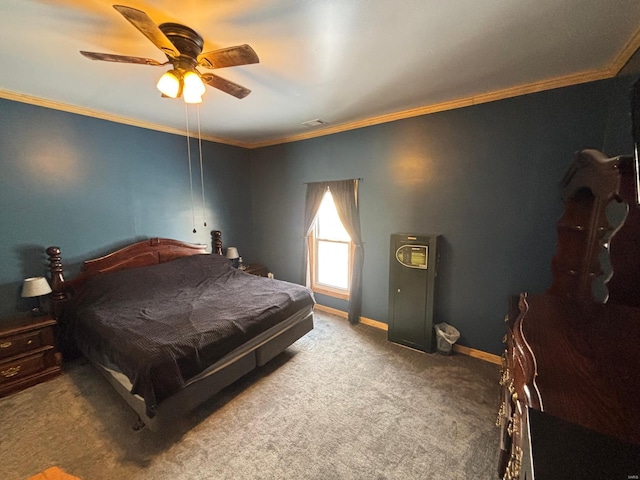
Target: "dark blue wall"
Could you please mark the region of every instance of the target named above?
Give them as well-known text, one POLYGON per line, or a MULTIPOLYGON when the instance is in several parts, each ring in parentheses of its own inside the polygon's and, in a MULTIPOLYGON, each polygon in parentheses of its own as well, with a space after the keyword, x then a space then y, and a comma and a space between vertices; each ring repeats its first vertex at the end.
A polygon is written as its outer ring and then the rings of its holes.
MULTIPOLYGON (((522 291, 541 292, 550 284, 550 262, 555 250, 555 223, 562 210, 557 184, 578 148, 595 147, 612 156, 632 152, 628 92, 630 80, 623 78, 577 86, 390 123, 309 140, 249 151, 203 141, 208 228, 202 227, 199 168, 194 161, 197 235, 192 233, 192 216, 185 138, 0 99, 0 318, 9 317, 28 306, 18 298, 22 278, 45 274, 45 246, 59 245, 72 275, 81 260, 137 239, 158 236, 210 244, 209 229, 223 230, 225 246, 236 245, 245 259, 263 261, 280 279, 303 283, 302 226, 305 182, 361 177, 361 219, 365 243, 363 316, 387 322, 389 235, 396 232, 439 233, 443 235, 439 301, 435 320, 451 323, 462 331, 461 344, 499 354, 507 295, 522 291)), ((346 303, 319 295, 319 302, 345 310, 346 303)))
MULTIPOLYGON (((379 125, 320 138, 264 148, 251 152, 254 234, 257 255, 279 278, 303 283, 303 210, 306 182, 363 177, 360 189, 362 229, 365 243, 363 316, 387 323, 389 242, 391 233, 442 234, 443 240, 436 322, 446 321, 461 330, 460 344, 500 354, 507 295, 522 291, 541 292, 551 284, 550 262, 555 250, 555 224, 562 210, 558 184, 577 149, 597 148, 612 156, 632 153, 629 114, 629 79, 616 79, 571 87, 379 125)), ((346 311, 345 302, 318 295, 319 302, 346 311)))
POLYGON ((168 134, 0 99, 0 246, 0 318, 7 318, 30 306, 19 298, 20 282, 24 277, 45 275, 46 258, 43 250, 52 244, 61 247, 64 261, 71 273, 78 270, 77 262, 90 256, 106 253, 111 248, 148 237, 169 237, 191 242, 211 244, 209 231, 215 228, 223 231, 225 245, 237 245, 241 252, 251 250, 251 178, 246 173, 250 167, 248 150, 203 141, 206 215, 208 227, 203 226, 202 198, 197 143, 192 141, 194 195, 197 233, 192 233, 193 225, 186 140, 183 136, 168 134))

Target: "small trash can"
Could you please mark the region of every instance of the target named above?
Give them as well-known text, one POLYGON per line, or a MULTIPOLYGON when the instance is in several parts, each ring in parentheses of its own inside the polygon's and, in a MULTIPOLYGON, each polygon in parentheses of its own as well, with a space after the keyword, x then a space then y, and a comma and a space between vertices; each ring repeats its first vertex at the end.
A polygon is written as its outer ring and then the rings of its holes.
POLYGON ((445 355, 451 355, 453 344, 460 338, 460 332, 456 328, 446 323, 439 323, 434 325, 436 336, 436 348, 438 353, 445 355))

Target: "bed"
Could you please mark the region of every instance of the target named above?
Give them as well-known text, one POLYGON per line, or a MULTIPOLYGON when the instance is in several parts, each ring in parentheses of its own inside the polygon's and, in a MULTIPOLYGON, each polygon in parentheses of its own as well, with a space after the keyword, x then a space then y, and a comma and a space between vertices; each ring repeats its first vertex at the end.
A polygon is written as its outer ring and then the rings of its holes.
POLYGON ((266 363, 312 329, 314 299, 310 289, 292 283, 251 275, 234 268, 222 254, 221 232, 212 231, 213 253, 207 253, 206 246, 159 238, 139 241, 101 257, 83 262, 80 273, 73 279, 65 280, 60 247, 48 247, 51 281, 51 312, 60 324, 62 343, 77 349, 96 367, 139 416, 138 427, 145 425, 152 430, 159 430, 176 418, 184 415, 247 373, 266 363))

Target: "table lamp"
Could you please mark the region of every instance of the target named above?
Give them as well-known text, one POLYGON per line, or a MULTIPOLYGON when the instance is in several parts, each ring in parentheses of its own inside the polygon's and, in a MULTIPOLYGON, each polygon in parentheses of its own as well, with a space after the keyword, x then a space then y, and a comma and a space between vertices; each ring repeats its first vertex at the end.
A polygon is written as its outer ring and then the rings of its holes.
POLYGON ((46 314, 42 304, 42 297, 52 292, 51 288, 45 277, 32 277, 24 280, 21 295, 22 297, 27 298, 38 297, 38 305, 31 310, 32 315, 36 316, 46 314))
POLYGON ((233 266, 238 269, 239 261, 239 255, 238 251, 236 247, 228 247, 226 253, 226 258, 232 261, 233 266))

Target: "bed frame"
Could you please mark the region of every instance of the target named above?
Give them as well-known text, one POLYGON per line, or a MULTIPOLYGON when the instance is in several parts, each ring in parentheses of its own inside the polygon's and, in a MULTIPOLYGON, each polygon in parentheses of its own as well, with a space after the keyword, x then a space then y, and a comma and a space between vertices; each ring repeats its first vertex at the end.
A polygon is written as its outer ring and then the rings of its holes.
MULTIPOLYGON (((313 311, 311 307, 283 322, 284 328, 272 329, 235 350, 214 364, 184 388, 158 405, 153 417, 148 416, 143 398, 130 393, 131 385, 126 376, 90 352, 83 353, 139 416, 134 429, 145 426, 154 431, 159 430, 176 418, 186 414, 224 388, 256 368, 266 363, 308 332, 313 329, 313 311)), ((60 248, 53 246, 46 249, 49 259, 50 278, 52 291, 51 298, 51 314, 56 319, 60 318, 67 301, 89 278, 102 273, 153 265, 190 255, 207 254, 207 245, 186 243, 176 240, 160 238, 153 238, 131 244, 104 256, 83 262, 80 273, 72 280, 64 280, 60 248)), ((212 254, 222 255, 221 231, 211 231, 213 245, 212 254)))

